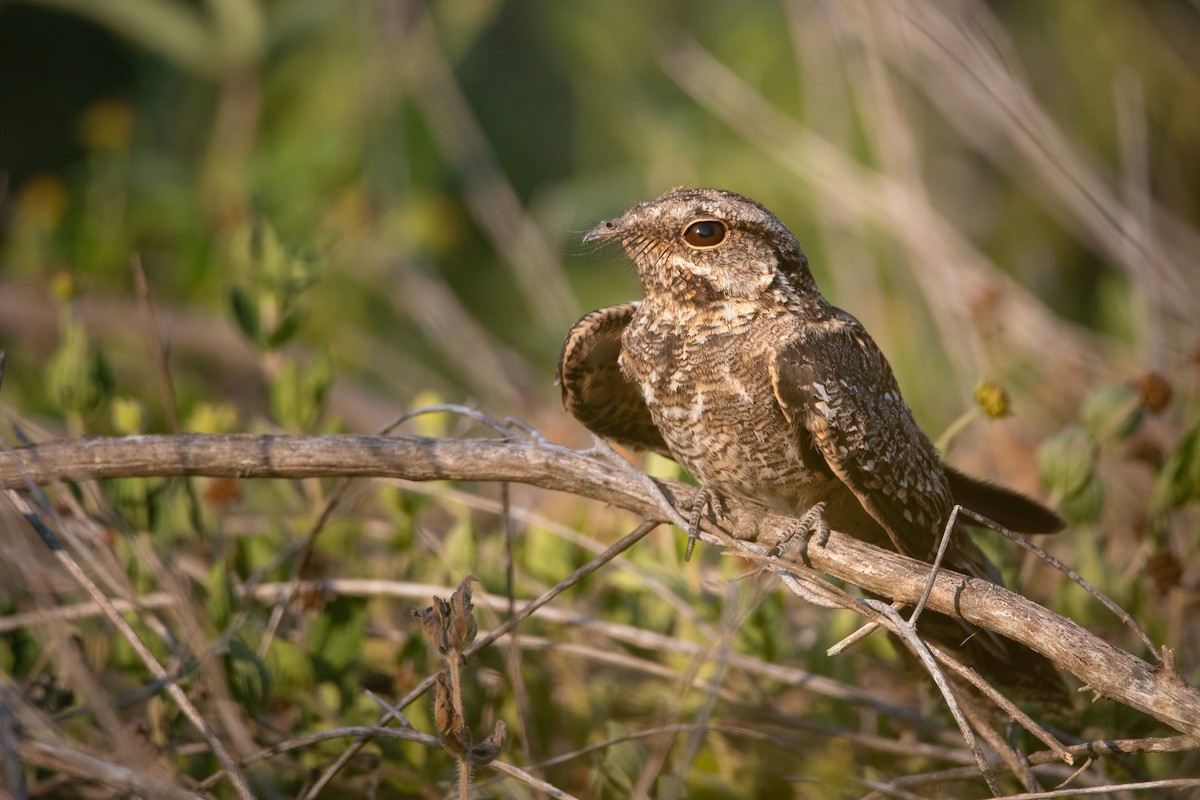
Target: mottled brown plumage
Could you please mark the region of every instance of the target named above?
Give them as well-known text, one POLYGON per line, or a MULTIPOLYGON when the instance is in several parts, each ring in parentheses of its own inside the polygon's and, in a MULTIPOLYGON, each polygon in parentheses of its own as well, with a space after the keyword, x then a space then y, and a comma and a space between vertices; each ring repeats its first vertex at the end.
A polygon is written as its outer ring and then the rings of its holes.
MULTIPOLYGON (((816 287, 803 252, 788 229, 760 204, 736 194, 712 189, 678 189, 595 226, 584 241, 618 240, 637 267, 646 299, 585 315, 568 335, 558 369, 565 407, 594 433, 625 445, 670 454, 712 494, 758 501, 783 500, 797 513, 823 502, 828 526, 916 558, 930 560, 955 501, 1024 533, 1052 532, 1064 526, 1057 514, 1015 492, 970 477, 949 467, 916 423, 880 350, 855 317, 829 304, 816 287)), ((1061 690, 1057 675, 1046 661, 1000 637, 976 637, 984 656, 1061 690)), ((944 564, 953 570, 999 582, 999 574, 967 535, 954 535, 944 564)), ((921 627, 936 638, 962 640, 961 624, 937 637, 942 620, 921 627)), ((1007 683, 1029 683, 1009 673, 1007 683)))

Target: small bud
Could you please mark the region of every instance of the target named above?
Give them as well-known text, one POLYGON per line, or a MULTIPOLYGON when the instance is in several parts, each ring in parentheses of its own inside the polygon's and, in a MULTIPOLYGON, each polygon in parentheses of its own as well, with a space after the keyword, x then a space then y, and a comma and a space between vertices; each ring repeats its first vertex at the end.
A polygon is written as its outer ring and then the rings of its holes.
POLYGON ((112 422, 115 432, 122 435, 132 435, 139 434, 144 431, 145 417, 145 409, 141 402, 134 398, 120 397, 114 399, 112 406, 112 422))
POLYGON ((987 379, 983 379, 975 386, 975 400, 989 419, 1001 419, 1011 414, 1011 405, 1008 393, 1003 384, 987 379))
POLYGON ((1043 482, 1052 490, 1060 491, 1066 497, 1082 490, 1092 477, 1096 462, 1095 448, 1082 428, 1073 425, 1066 428, 1054 437, 1043 442, 1037 453, 1037 461, 1043 482))
POLYGON ((131 140, 134 126, 134 116, 129 104, 115 100, 102 100, 91 105, 84 111, 80 123, 80 136, 85 148, 94 151, 116 151, 125 149, 131 140))
POLYGON ((421 621, 422 633, 428 644, 440 653, 444 655, 444 636, 441 616, 433 606, 420 609, 411 609, 411 615, 421 621))
POLYGON ((297 594, 294 601, 298 608, 306 612, 313 613, 319 613, 327 604, 331 597, 328 591, 317 586, 310 585, 309 588, 301 589, 297 594))
POLYGON ((463 580, 458 588, 451 597, 450 604, 452 608, 451 629, 449 636, 449 645, 460 652, 464 649, 474 640, 477 633, 477 624, 472 614, 473 606, 471 602, 472 593, 470 583, 479 579, 472 575, 468 575, 463 580))
POLYGON ((217 508, 221 508, 241 500, 241 494, 238 482, 234 478, 218 477, 209 481, 203 490, 203 497, 208 504, 217 508))
POLYGON ((50 281, 50 289, 55 298, 61 301, 70 301, 78 295, 79 289, 78 281, 73 273, 67 269, 58 269, 52 275, 50 281))
POLYGON ((469 759, 474 766, 481 766, 491 763, 500 755, 506 736, 506 726, 503 720, 498 720, 492 735, 471 749, 469 759))

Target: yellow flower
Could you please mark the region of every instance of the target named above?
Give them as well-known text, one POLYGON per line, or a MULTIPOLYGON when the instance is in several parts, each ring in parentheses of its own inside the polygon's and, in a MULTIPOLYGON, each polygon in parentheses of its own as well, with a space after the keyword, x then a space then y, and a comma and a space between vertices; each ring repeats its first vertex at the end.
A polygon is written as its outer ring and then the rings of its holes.
POLYGON ((80 122, 80 136, 83 144, 89 151, 114 151, 126 148, 132 136, 134 121, 132 110, 127 103, 115 100, 102 100, 91 105, 83 112, 80 122))
POLYGON ((975 400, 989 419, 998 419, 1008 416, 1011 412, 1010 398, 1004 386, 992 380, 984 379, 975 386, 975 400))
POLYGON ((18 212, 22 221, 46 231, 53 230, 59 223, 67 207, 68 193, 61 179, 52 174, 38 174, 26 181, 22 187, 18 197, 18 212))

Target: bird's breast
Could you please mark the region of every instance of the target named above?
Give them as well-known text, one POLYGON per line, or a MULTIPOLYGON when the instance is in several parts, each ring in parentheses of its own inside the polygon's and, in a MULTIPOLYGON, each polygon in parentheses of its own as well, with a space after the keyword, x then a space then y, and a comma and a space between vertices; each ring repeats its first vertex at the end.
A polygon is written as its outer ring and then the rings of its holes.
POLYGON ((762 500, 775 497, 795 498, 803 488, 818 479, 805 470, 792 429, 775 400, 768 364, 783 333, 771 319, 726 319, 719 314, 661 312, 633 317, 623 336, 620 366, 626 377, 640 389, 654 421, 675 458, 703 485, 727 494, 762 500))

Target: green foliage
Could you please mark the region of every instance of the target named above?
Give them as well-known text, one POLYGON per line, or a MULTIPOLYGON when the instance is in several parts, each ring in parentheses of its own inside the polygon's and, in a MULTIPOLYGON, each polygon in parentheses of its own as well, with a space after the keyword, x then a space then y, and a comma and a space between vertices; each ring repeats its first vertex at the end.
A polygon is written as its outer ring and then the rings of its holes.
POLYGON ((229 404, 222 404, 203 402, 195 406, 184 423, 184 430, 199 433, 226 433, 234 431, 237 425, 237 409, 229 404))
POLYGON ((49 362, 46 372, 46 389, 54 405, 62 412, 73 415, 78 415, 92 410, 108 399, 112 392, 114 380, 111 368, 102 351, 92 344, 83 326, 73 320, 69 313, 64 313, 60 330, 60 339, 58 348, 49 362))
POLYGON ((1118 384, 1099 388, 1088 393, 1084 400, 1080 413, 1081 424, 1089 436, 1100 444, 1111 441, 1121 441, 1127 439, 1136 429, 1143 419, 1144 413, 1136 389, 1130 384, 1118 384))
POLYGON ((296 431, 308 431, 315 427, 323 410, 325 399, 333 383, 333 359, 327 354, 319 355, 309 366, 303 366, 291 359, 284 364, 270 390, 270 404, 272 416, 284 429, 296 431))
POLYGON ((1197 414, 1175 450, 1169 455, 1156 481, 1151 502, 1151 511, 1156 515, 1163 515, 1178 509, 1191 502, 1200 501, 1200 414, 1197 414))
POLYGON ((146 410, 141 401, 135 398, 116 397, 112 405, 112 425, 114 432, 119 435, 130 435, 142 433, 145 427, 146 410))
POLYGON ((238 277, 239 283, 230 289, 230 301, 234 316, 244 336, 262 350, 267 351, 279 348, 295 336, 303 321, 303 313, 298 304, 299 298, 316 284, 320 274, 315 261, 285 247, 272 226, 262 216, 256 215, 231 239, 230 272, 238 277))
MULTIPOLYGON (((325 606, 322 614, 314 619, 309 626, 306 639, 306 648, 313 661, 318 679, 331 681, 346 692, 354 685, 350 667, 356 663, 361 650, 367 622, 367 602, 351 598, 337 598, 325 606)), ((340 702, 333 707, 340 707, 340 702)))
POLYGON ((229 649, 225 657, 226 675, 233 697, 252 715, 256 715, 265 709, 272 692, 272 674, 261 659, 241 641, 235 639, 230 642, 229 649))
POLYGON ((1050 489, 1060 495, 1063 500, 1062 509, 1072 523, 1081 524, 1096 522, 1103 509, 1104 489, 1095 472, 1097 464, 1098 450, 1084 427, 1071 425, 1054 437, 1043 442, 1038 451, 1038 464, 1043 480, 1050 489))
POLYGON ((1163 455, 1149 439, 1137 440, 1138 435, 1153 436, 1145 433, 1148 418, 1168 412, 1172 389, 1159 374, 1147 373, 1139 381, 1100 387, 1088 393, 1081 406, 1079 424, 1070 426, 1043 442, 1038 451, 1038 464, 1044 483, 1062 499, 1062 512, 1073 522, 1084 524, 1098 522, 1104 510, 1106 491, 1100 470, 1103 450, 1125 445, 1127 455, 1148 462, 1155 474, 1147 505, 1141 512, 1159 531, 1168 526, 1171 514, 1200 499, 1200 414, 1193 413, 1191 421, 1171 418, 1170 425, 1184 428, 1173 448, 1163 455))
POLYGON ((272 684, 278 692, 291 697, 311 692, 316 680, 316 675, 311 654, 298 644, 276 638, 272 642, 266 654, 265 665, 272 684))
POLYGON ((144 479, 118 478, 105 482, 105 491, 115 511, 119 513, 131 530, 145 531, 156 528, 161 518, 162 502, 169 485, 167 479, 144 479))
POLYGON ((205 582, 205 588, 206 600, 205 607, 209 620, 219 629, 223 629, 228 626, 238 605, 238 601, 230 571, 225 563, 215 562, 210 570, 205 582))

